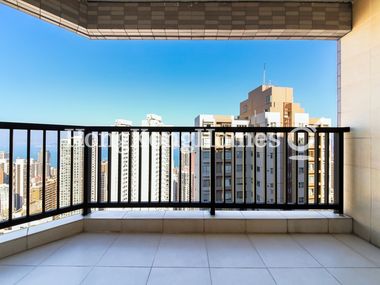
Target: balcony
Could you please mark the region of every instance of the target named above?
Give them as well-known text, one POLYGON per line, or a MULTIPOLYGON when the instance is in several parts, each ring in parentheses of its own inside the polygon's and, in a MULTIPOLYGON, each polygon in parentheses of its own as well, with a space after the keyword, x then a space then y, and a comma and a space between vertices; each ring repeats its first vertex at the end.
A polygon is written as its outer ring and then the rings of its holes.
POLYGON ((247 282, 252 279, 262 280, 260 284, 294 284, 295 278, 337 284, 355 272, 344 269, 357 266, 357 278, 369 278, 366 273, 377 274, 376 268, 380 263, 380 251, 352 235, 352 219, 343 214, 343 165, 344 135, 350 128, 319 128, 315 130, 290 128, 260 127, 101 127, 8 123, 0 123, 2 137, 9 147, 4 153, 3 177, 7 182, 8 192, 2 191, 1 206, 2 220, 0 224, 3 234, 0 238, 1 259, 0 272, 5 284, 49 284, 57 278, 65 284, 88 284, 126 281, 124 276, 129 276, 131 284, 176 284, 179 279, 190 284, 222 284, 236 280, 247 282), (306 147, 306 142, 311 142, 312 150, 306 147), (20 187, 20 176, 24 179, 20 187), (26 157, 18 157, 22 152, 26 157), (320 185, 316 190, 312 185, 320 185))
POLYGON ((0 123, 6 150, 2 152, 1 227, 2 229, 50 217, 63 216, 71 212, 82 211, 85 216, 93 209, 122 208, 209 209, 212 216, 216 209, 238 209, 242 210, 273 209, 291 210, 302 209, 331 209, 343 215, 343 145, 344 134, 350 128, 308 128, 206 127, 202 128, 188 127, 98 127, 41 125, 10 123, 0 123))
POLYGON ((0 123, 0 143, 7 145, 5 152, 0 153, 0 198, 0 284, 179 284, 253 284, 364 284, 380 284, 380 250, 369 243, 380 246, 380 210, 379 123, 380 59, 379 54, 380 0, 280 1, 229 1, 217 3, 200 1, 131 3, 127 1, 29 0, 0 0, 0 2, 91 39, 210 39, 337 40, 337 109, 339 126, 351 126, 351 130, 344 128, 321 128, 311 133, 285 128, 124 128, 0 123), (257 133, 279 138, 280 148, 251 146, 251 140, 257 133), (302 145, 308 141, 312 144, 309 150, 294 150, 289 144, 302 145), (144 142, 150 138, 162 143, 153 146, 144 142), (289 159, 295 156, 307 156, 307 161, 289 159), (234 142, 232 147, 226 141, 232 137, 234 142), (206 138, 200 145, 195 143, 202 137, 206 138))

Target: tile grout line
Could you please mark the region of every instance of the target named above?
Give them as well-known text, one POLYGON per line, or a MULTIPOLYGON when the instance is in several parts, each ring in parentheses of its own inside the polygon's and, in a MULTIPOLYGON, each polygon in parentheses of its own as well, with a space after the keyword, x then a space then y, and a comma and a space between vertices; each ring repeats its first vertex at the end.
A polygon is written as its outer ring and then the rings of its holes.
POLYGON ((203 234, 203 236, 205 244, 206 253, 208 265, 208 269, 209 273, 210 284, 213 285, 212 275, 211 272, 211 268, 210 264, 209 255, 207 241, 207 235, 205 234, 203 234))
MULTIPOLYGON (((330 235, 339 242, 341 243, 353 251, 358 254, 362 257, 369 261, 371 263, 375 265, 374 269, 375 268, 379 268, 380 266, 380 265, 377 264, 373 261, 365 256, 359 251, 352 247, 350 245, 343 241, 339 239, 334 235, 330 235)), ((368 243, 371 245, 369 242, 368 243)))
POLYGON ((155 252, 150 268, 149 273, 147 277, 146 283, 145 284, 147 285, 149 281, 151 275, 151 271, 152 272, 155 260, 160 247, 162 239, 164 234, 162 232, 160 235, 159 243, 158 241, 157 247, 155 251, 155 252))
MULTIPOLYGON (((322 263, 318 261, 316 257, 305 247, 292 235, 294 234, 291 234, 289 235, 292 240, 293 240, 302 248, 319 264, 320 264, 323 269, 335 280, 340 284, 342 284, 335 276, 331 274, 329 270, 327 270, 327 267, 322 264, 322 263)), ((327 234, 330 235, 331 237, 331 234, 327 234)))
POLYGON ((28 272, 13 284, 18 284, 23 280, 24 280, 26 276, 27 276, 37 268, 39 266, 31 266, 34 268, 28 272))
MULTIPOLYGON (((23 280, 30 274, 34 271, 46 260, 60 249, 67 243, 67 240, 71 237, 69 237, 62 239, 65 240, 60 247, 59 245, 58 248, 54 250, 44 258, 38 264, 34 265, 32 265, 33 269, 28 272, 18 280, 17 280, 15 284, 17 284, 21 282, 23 280)), ((26 239, 26 245, 28 248, 28 239, 26 239)), ((49 244, 52 244, 59 241, 54 241, 49 244)), ((41 247, 45 245, 41 245, 41 246, 36 247, 36 249, 41 247)), ((33 249, 29 249, 24 252, 26 252, 33 249)), ((23 266, 21 265, 14 265, 17 266, 23 266)), ((28 230, 29 232, 29 229, 28 230)))
POLYGON ((255 251, 258 255, 263 264, 264 264, 265 268, 273 280, 276 285, 278 284, 275 279, 271 271, 270 270, 270 269, 265 262, 263 258, 254 244, 255 243, 251 240, 250 235, 246 234, 245 235, 247 238, 249 242, 249 243, 251 246, 255 251))
POLYGON ((79 283, 79 284, 83 284, 83 283, 94 269, 95 268, 97 264, 99 264, 102 259, 111 247, 116 241, 119 238, 116 234, 114 238, 108 247, 105 250, 99 259, 90 269, 81 280, 79 283))
POLYGON ((343 283, 336 277, 335 276, 335 275, 331 273, 329 269, 326 267, 325 269, 330 276, 332 276, 332 278, 336 280, 339 284, 343 285, 343 283))
MULTIPOLYGON (((50 254, 44 258, 42 260, 37 266, 43 265, 41 264, 44 262, 50 257, 60 250, 64 246, 68 243, 68 240, 70 237, 67 238, 63 239, 64 241, 61 246, 57 246, 59 247, 57 248, 50 253, 52 254, 50 254)), ((58 241, 54 241, 51 243, 59 242, 59 240, 58 241)))

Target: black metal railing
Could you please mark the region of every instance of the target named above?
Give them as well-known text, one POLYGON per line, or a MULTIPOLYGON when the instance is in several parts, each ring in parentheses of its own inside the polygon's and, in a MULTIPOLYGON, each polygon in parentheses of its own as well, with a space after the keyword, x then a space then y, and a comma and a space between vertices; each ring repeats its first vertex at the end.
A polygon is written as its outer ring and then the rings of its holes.
POLYGON ((99 127, 12 123, 0 123, 0 229, 80 210, 86 215, 93 209, 116 208, 208 208, 213 215, 217 209, 331 209, 343 214, 344 133, 349 132, 349 128, 320 127, 316 128, 258 127, 133 127, 126 126, 99 127))

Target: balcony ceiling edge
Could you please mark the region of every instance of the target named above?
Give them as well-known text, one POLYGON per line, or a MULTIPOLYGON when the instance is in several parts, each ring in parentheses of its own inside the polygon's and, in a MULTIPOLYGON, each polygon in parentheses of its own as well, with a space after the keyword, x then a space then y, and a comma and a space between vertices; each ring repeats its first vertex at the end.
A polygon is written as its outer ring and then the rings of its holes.
POLYGON ((288 1, 284 2, 274 1, 226 1, 200 2, 196 1, 176 2, 158 2, 152 1, 134 2, 124 1, 120 2, 72 0, 0 0, 0 2, 51 23, 91 39, 202 39, 206 40, 229 39, 237 40, 252 39, 316 39, 337 40, 352 30, 352 4, 348 2, 322 2, 288 1))

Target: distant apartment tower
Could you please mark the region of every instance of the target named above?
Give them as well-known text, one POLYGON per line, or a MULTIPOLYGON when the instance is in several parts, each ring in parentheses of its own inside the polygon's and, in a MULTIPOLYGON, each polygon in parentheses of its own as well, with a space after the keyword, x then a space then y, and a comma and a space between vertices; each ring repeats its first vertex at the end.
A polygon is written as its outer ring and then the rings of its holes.
POLYGON ((6 182, 6 178, 5 167, 3 163, 0 163, 0 184, 5 184, 6 182))
POLYGON ((14 186, 13 192, 14 190, 13 195, 14 199, 13 204, 14 209, 18 210, 22 208, 24 203, 26 202, 26 189, 27 183, 26 185, 27 177, 27 159, 17 158, 15 161, 14 165, 13 178, 13 188, 14 186))
MULTIPOLYGON (((45 177, 48 178, 51 176, 51 155, 50 151, 46 151, 45 154, 45 177)), ((38 154, 37 162, 38 164, 37 172, 37 176, 42 177, 43 175, 43 154, 42 149, 38 154)))
MULTIPOLYGON (((252 201, 252 172, 250 167, 252 158, 249 149, 244 149, 243 145, 244 139, 244 133, 227 133, 215 132, 215 183, 214 187, 216 195, 216 202, 234 202, 241 203, 245 201, 249 202, 252 201)), ((211 146, 212 140, 211 133, 207 132, 195 133, 195 140, 200 147, 195 148, 195 165, 194 182, 198 187, 201 201, 206 202, 210 201, 211 189, 211 146)), ((195 127, 247 127, 250 121, 237 119, 230 115, 200 115, 195 118, 195 127)))
MULTIPOLYGON (((170 160, 172 156, 169 144, 171 136, 169 132, 152 132, 149 139, 149 132, 134 130, 123 132, 112 132, 111 135, 111 201, 117 201, 119 188, 121 192, 120 197, 121 201, 128 201, 130 198, 132 202, 143 201, 159 201, 161 195, 161 201, 169 201, 169 172, 170 160), (121 159, 120 164, 121 166, 119 179, 119 158, 121 159), (149 182, 149 172, 152 177, 149 182), (149 156, 151 163, 149 166, 149 156), (141 165, 141 174, 140 171, 140 163, 141 165)), ((148 114, 141 124, 142 128, 147 127, 159 127, 164 125, 160 116, 153 114, 148 114)), ((115 121, 115 126, 120 127, 128 127, 132 126, 132 122, 120 119, 115 121)), ((107 188, 107 184, 102 183, 102 192, 107 188)), ((103 171, 104 179, 107 179, 108 172, 103 171)), ((97 158, 97 154, 93 152, 93 157, 97 158)))
POLYGON ((73 191, 73 204, 77 204, 83 201, 83 145, 84 141, 82 136, 78 135, 75 135, 71 138, 61 138, 60 145, 60 182, 60 206, 62 207, 69 206, 71 202, 71 186, 73 191), (71 162, 71 154, 74 160, 71 162), (73 166, 71 170, 71 168, 71 164, 73 166), (73 174, 71 177, 71 173, 73 174))
POLYGON ((287 127, 297 126, 296 114, 304 113, 304 111, 298 103, 294 103, 293 98, 293 88, 285 87, 279 87, 271 85, 262 85, 248 93, 248 98, 240 103, 240 119, 250 120, 251 125, 259 125, 254 120, 259 119, 256 117, 266 113, 276 113, 276 119, 280 126, 287 127))
MULTIPOLYGON (((256 158, 256 165, 254 173, 254 179, 256 186, 256 200, 259 204, 260 202, 273 203, 275 202, 282 203, 286 200, 290 203, 297 203, 301 204, 306 203, 306 196, 310 201, 314 201, 316 191, 313 183, 314 179, 314 143, 308 151, 309 160, 292 160, 285 158, 285 147, 288 147, 287 152, 291 156, 296 154, 293 150, 289 148, 285 140, 284 134, 267 134, 272 136, 280 142, 280 147, 256 147, 254 151, 256 158), (285 174, 285 166, 289 170, 285 174), (306 191, 306 182, 309 186, 306 191)), ((310 119, 309 116, 299 104, 293 102, 293 88, 273 86, 274 85, 262 85, 248 93, 248 99, 240 103, 240 118, 249 120, 251 126, 264 127, 297 127, 316 126, 322 122, 322 126, 331 126, 331 120, 323 118, 321 119, 310 119)), ((301 133, 297 136, 289 136, 290 140, 301 145, 305 143, 306 135, 301 133)), ((321 149, 321 153, 320 160, 322 164, 330 162, 325 160, 323 154, 325 149, 321 149)), ((323 164, 318 175, 324 177, 323 164)), ((321 179, 318 187, 325 187, 323 179, 321 179)), ((313 134, 307 139, 312 141, 315 139, 313 134)), ((324 199, 322 191, 320 191, 321 195, 318 199, 324 199)), ((324 146, 323 140, 320 144, 324 146)), ((321 140, 326 139, 321 136, 321 140)), ((330 190, 332 185, 330 181, 330 190)))
MULTIPOLYGON (((169 146, 170 146, 171 134, 167 132, 152 132, 150 138, 150 143, 149 140, 149 136, 147 132, 143 132, 141 136, 142 150, 142 177, 146 177, 142 181, 142 187, 143 191, 142 196, 144 200, 149 198, 148 196, 149 168, 151 168, 151 178, 150 182, 151 192, 151 200, 154 201, 169 201, 169 194, 170 188, 169 172, 173 170, 170 169, 170 161, 172 158, 172 152, 169 146), (151 161, 151 165, 149 165, 149 152, 151 151, 150 157, 151 161), (149 143, 151 146, 149 151, 149 143)), ((148 114, 142 122, 141 126, 156 127, 165 126, 162 120, 162 117, 155 114, 148 114)))
MULTIPOLYGON (((30 187, 30 214, 37 214, 42 212, 42 200, 43 202, 42 195, 43 194, 42 187, 42 180, 40 180, 36 183, 33 183, 30 187)), ((57 189, 57 182, 56 178, 48 178, 45 183, 45 211, 49 211, 53 210, 57 208, 57 197, 56 193, 57 189)))
POLYGON ((7 184, 0 184, 0 221, 7 218, 8 216, 9 210, 8 212, 9 194, 9 185, 7 184))
POLYGON ((107 161, 103 161, 101 162, 100 171, 100 185, 99 183, 100 189, 100 193, 99 202, 102 202, 107 201, 108 197, 108 188, 107 190, 108 184, 108 163, 107 161))
POLYGON ((178 166, 174 169, 176 169, 176 176, 177 174, 176 181, 178 182, 176 186, 177 186, 174 197, 176 201, 183 201, 187 202, 192 201, 197 201, 199 197, 195 194, 194 187, 195 186, 192 180, 193 174, 194 176, 194 171, 192 171, 191 166, 194 163, 190 159, 192 153, 189 145, 185 146, 182 145, 182 149, 179 157, 179 153, 177 157, 182 159, 178 160, 178 166), (180 170, 181 168, 181 172, 179 172, 180 170))
MULTIPOLYGON (((120 184, 120 197, 121 201, 128 201, 128 181, 129 175, 128 171, 129 165, 129 144, 130 136, 129 132, 112 132, 111 135, 111 148, 112 146, 111 155, 111 201, 118 201, 118 196, 119 182, 120 184), (120 163, 121 167, 120 172, 120 177, 118 177, 119 172, 119 158, 121 159, 120 163)), ((121 119, 116 119, 114 126, 117 127, 128 127, 132 126, 132 122, 127 120, 121 119)), ((131 160, 137 160, 137 152, 132 152, 131 160)), ((135 191, 131 191, 132 200, 137 199, 135 191)), ((133 178, 131 189, 134 189, 133 184, 137 185, 137 180, 133 178)), ((133 175, 138 170, 134 169, 131 175, 133 175)), ((130 167, 133 169, 133 166, 130 167)))

